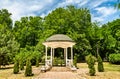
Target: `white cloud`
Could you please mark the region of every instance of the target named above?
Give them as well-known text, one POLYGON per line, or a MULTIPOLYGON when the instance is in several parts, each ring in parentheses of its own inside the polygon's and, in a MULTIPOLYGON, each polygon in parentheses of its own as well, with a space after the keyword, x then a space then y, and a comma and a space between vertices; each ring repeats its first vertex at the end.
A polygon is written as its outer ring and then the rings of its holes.
POLYGON ((99 7, 94 9, 98 11, 97 12, 103 16, 104 17, 111 15, 117 12, 117 10, 112 7, 99 7))
POLYGON ((104 18, 102 17, 98 17, 92 16, 92 22, 96 21, 100 22, 104 21, 104 18))
POLYGON ((90 4, 88 4, 90 8, 95 8, 102 4, 103 3, 109 1, 107 0, 91 0, 93 1, 89 0, 92 1, 88 3, 90 4))
POLYGON ((1 0, 0 1, 0 9, 5 8, 3 9, 7 9, 11 14, 12 12, 12 16, 11 16, 14 21, 17 20, 18 20, 22 17, 25 16, 29 16, 34 15, 32 16, 38 15, 34 12, 39 12, 44 11, 44 10, 47 6, 48 8, 51 3, 52 5, 53 0, 28 0, 30 1, 26 0, 3 0, 5 1, 1 0))
POLYGON ((83 6, 87 4, 88 2, 88 0, 84 0, 84 1, 79 2, 79 6, 83 6))
POLYGON ((111 19, 109 17, 113 16, 117 11, 118 10, 116 10, 112 7, 98 7, 94 9, 97 11, 96 14, 92 14, 92 21, 96 21, 103 22, 103 23, 107 21, 105 20, 109 21, 111 19), (98 16, 94 16, 97 14, 100 14, 98 16), (108 18, 110 19, 107 19, 108 18))
POLYGON ((112 0, 3 0, 5 1, 1 0, 0 1, 0 9, 5 8, 6 10, 7 8, 9 12, 12 13, 12 18, 15 22, 15 20, 19 20, 21 17, 26 16, 37 16, 35 15, 43 17, 50 13, 53 10, 59 7, 66 7, 66 6, 71 4, 76 6, 79 7, 85 7, 89 8, 91 12, 92 12, 92 21, 98 20, 96 21, 104 22, 104 21, 109 19, 107 18, 112 16, 112 17, 116 16, 114 15, 117 11, 112 7, 108 6, 106 6, 101 5, 105 2, 110 1, 114 1, 112 0), (95 10, 95 12, 93 12, 91 11, 95 10))

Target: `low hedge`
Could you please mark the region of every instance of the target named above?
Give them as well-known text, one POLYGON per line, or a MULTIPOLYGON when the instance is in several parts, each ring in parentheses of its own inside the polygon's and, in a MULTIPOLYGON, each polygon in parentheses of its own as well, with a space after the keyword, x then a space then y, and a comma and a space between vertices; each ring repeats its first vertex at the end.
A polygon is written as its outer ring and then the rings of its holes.
POLYGON ((110 54, 109 57, 109 62, 113 64, 120 64, 120 54, 110 54))

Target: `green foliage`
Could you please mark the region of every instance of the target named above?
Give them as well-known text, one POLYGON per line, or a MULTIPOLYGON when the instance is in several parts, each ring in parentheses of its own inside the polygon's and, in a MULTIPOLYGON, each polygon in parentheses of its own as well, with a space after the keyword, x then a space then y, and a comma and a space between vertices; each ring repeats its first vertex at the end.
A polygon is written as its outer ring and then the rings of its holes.
POLYGON ((58 57, 54 57, 53 64, 53 65, 58 66, 58 65, 62 66, 64 64, 65 66, 65 64, 64 60, 58 57))
POLYGON ((99 50, 100 52, 99 53, 102 59, 104 58, 108 60, 110 60, 108 58, 109 54, 114 53, 119 53, 120 50, 119 45, 120 45, 119 42, 120 36, 119 32, 120 28, 119 25, 120 27, 120 19, 117 19, 104 25, 102 25, 101 30, 102 32, 101 33, 103 36, 103 38, 100 42, 100 46, 99 50), (105 53, 102 53, 103 52, 105 53))
POLYGON ((26 63, 25 76, 32 76, 33 74, 32 73, 32 69, 31 62, 29 58, 28 57, 26 63))
POLYGON ((14 35, 12 35, 12 33, 7 27, 7 26, 0 25, 0 65, 4 65, 4 66, 10 63, 10 62, 14 62, 13 61, 14 56, 18 53, 19 49, 19 43, 15 41, 14 35))
POLYGON ((43 59, 41 59, 42 57, 42 56, 40 52, 35 50, 34 51, 34 47, 29 47, 31 48, 27 47, 28 48, 22 48, 20 49, 20 53, 16 55, 20 57, 19 58, 21 64, 19 65, 22 65, 22 68, 24 64, 25 65, 26 63, 26 59, 29 58, 31 59, 31 64, 33 65, 37 65, 38 66, 39 65, 39 61, 43 59))
POLYGON ((24 70, 24 64, 23 59, 20 59, 19 63, 20 67, 20 70, 24 70))
MULTIPOLYGON (((83 52, 91 49, 90 43, 88 39, 86 38, 87 36, 88 28, 92 27, 91 26, 91 16, 89 10, 85 8, 77 8, 73 6, 69 6, 66 8, 58 8, 50 13, 51 14, 47 14, 49 15, 45 17, 45 22, 44 20, 47 29, 54 30, 56 31, 52 33, 55 34, 53 33, 58 34, 65 34, 71 37, 76 43, 75 47, 74 48, 76 52, 76 53, 81 54, 78 52, 83 52)), ((82 56, 80 57, 84 58, 84 56, 82 56)))
POLYGON ((42 18, 37 16, 34 17, 32 16, 28 17, 22 17, 20 21, 16 21, 15 24, 14 28, 13 29, 14 35, 15 33, 16 40, 20 43, 20 47, 24 48, 26 45, 30 46, 34 46, 38 43, 40 36, 43 32, 43 28, 44 29, 42 25, 42 18))
POLYGON ((76 68, 77 66, 77 55, 76 53, 74 57, 73 64, 76 68))
POLYGON ((36 65, 38 61, 37 61, 36 57, 38 54, 39 61, 42 61, 42 59, 44 55, 44 46, 42 43, 50 36, 54 34, 65 34, 72 38, 76 43, 76 44, 74 47, 74 52, 77 53, 79 59, 77 60, 85 60, 85 56, 89 54, 89 52, 92 52, 92 56, 93 55, 97 57, 97 53, 99 53, 102 59, 105 58, 108 60, 108 58, 109 54, 114 53, 119 53, 120 51, 120 19, 117 19, 113 21, 103 25, 100 28, 100 24, 98 22, 92 23, 91 20, 91 14, 89 10, 85 8, 78 8, 71 5, 65 8, 61 8, 61 7, 54 10, 46 16, 44 17, 46 18, 42 18, 38 16, 33 16, 23 17, 18 21, 16 21, 12 29, 12 24, 11 13, 10 13, 5 9, 0 10, 0 65, 6 65, 10 63, 13 63, 13 59, 18 52, 20 52, 20 57, 23 57, 23 61, 22 61, 25 66, 26 62, 26 58, 30 57, 32 65, 36 65))
POLYGON ((14 72, 14 74, 18 74, 19 70, 19 61, 16 57, 14 64, 13 74, 14 72))
POLYGON ((90 76, 94 76, 96 71, 95 70, 94 63, 95 65, 95 57, 90 54, 90 55, 87 56, 86 59, 88 65, 89 71, 90 76))
POLYGON ((39 67, 39 57, 36 57, 36 67, 39 67))
POLYGON ((7 26, 8 29, 12 29, 12 21, 11 16, 12 14, 7 11, 9 10, 3 9, 1 10, 0 11, 0 24, 7 26))
POLYGON ((113 64, 120 64, 120 54, 110 54, 109 57, 109 62, 113 64))
POLYGON ((99 54, 97 59, 98 63, 98 71, 100 72, 104 72, 104 68, 102 59, 101 58, 99 54))

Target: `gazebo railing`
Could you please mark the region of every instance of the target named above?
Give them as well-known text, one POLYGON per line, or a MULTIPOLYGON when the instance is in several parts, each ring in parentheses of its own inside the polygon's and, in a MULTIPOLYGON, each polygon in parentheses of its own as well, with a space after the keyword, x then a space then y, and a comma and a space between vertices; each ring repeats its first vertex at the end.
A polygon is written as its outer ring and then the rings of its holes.
POLYGON ((46 60, 45 63, 45 65, 52 66, 52 64, 51 60, 46 60))
POLYGON ((71 67, 72 65, 72 60, 71 59, 67 59, 66 67, 67 65, 67 67, 71 67))

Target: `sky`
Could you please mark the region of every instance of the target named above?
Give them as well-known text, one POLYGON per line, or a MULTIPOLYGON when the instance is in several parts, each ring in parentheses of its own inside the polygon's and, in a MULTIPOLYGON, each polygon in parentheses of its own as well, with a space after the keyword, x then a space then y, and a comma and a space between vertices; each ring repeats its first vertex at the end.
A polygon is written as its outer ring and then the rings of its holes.
POLYGON ((90 10, 92 18, 92 22, 96 22, 95 21, 102 23, 100 24, 104 24, 106 23, 114 20, 118 18, 120 18, 120 10, 115 9, 114 6, 114 4, 118 1, 116 0, 0 0, 0 10, 2 9, 6 9, 11 13, 12 13, 11 19, 12 17, 13 21, 20 20, 21 17, 30 16, 39 16, 44 17, 46 16, 54 10, 59 7, 66 7, 68 5, 73 5, 78 8, 88 8, 90 10))

